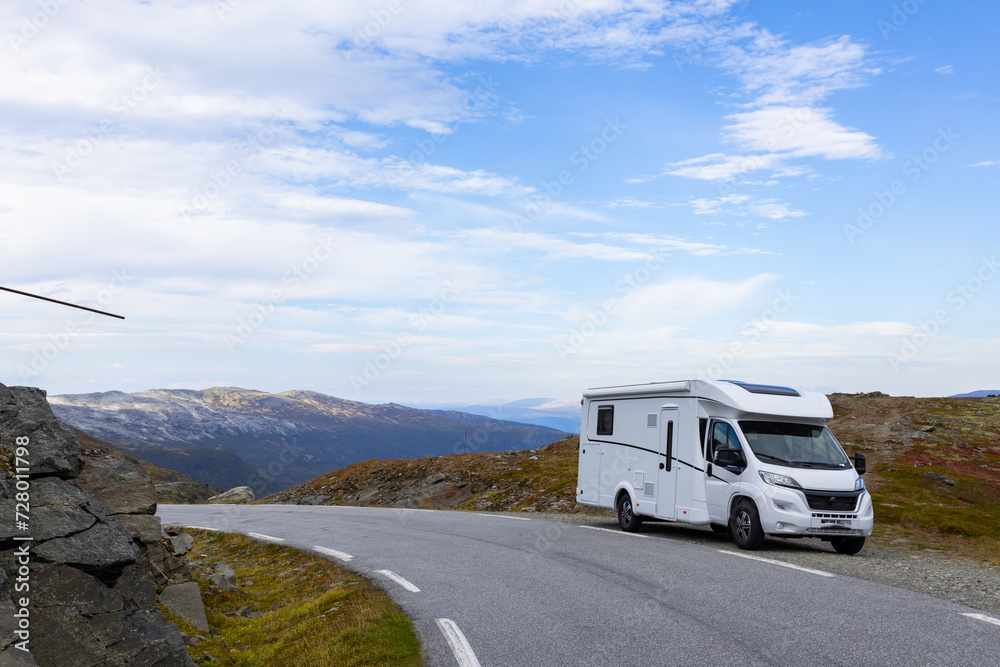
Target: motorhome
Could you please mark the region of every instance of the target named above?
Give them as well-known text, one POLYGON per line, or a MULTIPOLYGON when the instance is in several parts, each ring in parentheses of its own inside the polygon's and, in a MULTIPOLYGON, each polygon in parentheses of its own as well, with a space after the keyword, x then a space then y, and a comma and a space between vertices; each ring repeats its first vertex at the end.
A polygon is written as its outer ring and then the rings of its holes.
POLYGON ((826 395, 784 387, 732 381, 687 380, 588 389, 583 395, 576 499, 578 504, 615 509, 622 530, 637 531, 645 518, 711 526, 714 531, 727 533, 740 549, 759 549, 765 537, 816 537, 830 542, 835 550, 848 555, 860 551, 873 528, 873 504, 864 484, 865 458, 860 452, 850 458, 825 424, 834 416, 826 395))

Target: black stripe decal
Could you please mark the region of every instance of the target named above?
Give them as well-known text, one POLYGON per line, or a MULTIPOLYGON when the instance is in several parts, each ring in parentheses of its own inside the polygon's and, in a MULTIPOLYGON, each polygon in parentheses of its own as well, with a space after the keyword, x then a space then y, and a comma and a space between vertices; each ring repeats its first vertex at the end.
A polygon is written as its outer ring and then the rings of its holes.
MULTIPOLYGON (((645 448, 625 443, 610 441, 589 439, 589 443, 595 443, 610 444, 628 447, 653 454, 659 456, 665 456, 664 454, 645 448)), ((705 472, 703 469, 672 456, 672 460, 699 472, 705 472)), ((723 481, 727 481, 713 475, 709 475, 723 481)))

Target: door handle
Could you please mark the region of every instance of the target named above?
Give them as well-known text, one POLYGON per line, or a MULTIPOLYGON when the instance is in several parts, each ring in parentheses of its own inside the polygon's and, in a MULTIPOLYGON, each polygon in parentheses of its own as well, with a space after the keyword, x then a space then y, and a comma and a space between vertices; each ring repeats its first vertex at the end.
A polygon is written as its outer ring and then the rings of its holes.
POLYGON ((660 462, 659 465, 659 469, 663 470, 664 468, 665 470, 665 464, 662 462, 660 462))

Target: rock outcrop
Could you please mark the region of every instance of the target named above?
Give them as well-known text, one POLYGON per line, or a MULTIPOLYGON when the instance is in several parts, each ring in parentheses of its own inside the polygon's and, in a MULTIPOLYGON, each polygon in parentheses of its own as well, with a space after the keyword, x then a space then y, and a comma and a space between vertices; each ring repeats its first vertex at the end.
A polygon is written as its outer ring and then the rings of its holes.
POLYGON ((83 450, 74 431, 54 417, 42 389, 0 386, 0 630, 0 664, 87 667, 119 665, 191 666, 180 632, 156 610, 157 588, 185 579, 186 568, 173 554, 173 545, 164 541, 156 513, 156 492, 142 465, 101 452, 83 450), (26 622, 15 618, 15 613, 26 614, 26 622), (21 600, 30 601, 22 611, 21 600))
POLYGON ((210 504, 242 504, 251 502, 255 499, 255 495, 251 487, 247 486, 238 486, 215 496, 210 497, 207 502, 210 504))

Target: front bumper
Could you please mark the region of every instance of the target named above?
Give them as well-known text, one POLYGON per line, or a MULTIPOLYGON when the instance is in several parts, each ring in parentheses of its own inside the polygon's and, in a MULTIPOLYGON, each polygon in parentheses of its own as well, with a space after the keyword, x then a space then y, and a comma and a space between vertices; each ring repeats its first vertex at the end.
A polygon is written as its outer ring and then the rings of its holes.
POLYGON ((768 486, 763 490, 764 500, 758 508, 762 527, 765 534, 774 535, 829 537, 867 537, 872 533, 874 518, 870 494, 866 490, 859 496, 856 507, 851 510, 818 510, 810 508, 803 491, 777 486, 768 486))

